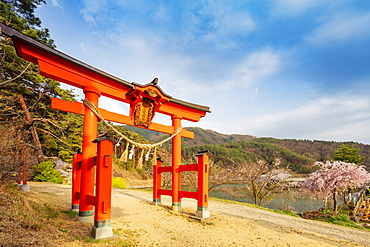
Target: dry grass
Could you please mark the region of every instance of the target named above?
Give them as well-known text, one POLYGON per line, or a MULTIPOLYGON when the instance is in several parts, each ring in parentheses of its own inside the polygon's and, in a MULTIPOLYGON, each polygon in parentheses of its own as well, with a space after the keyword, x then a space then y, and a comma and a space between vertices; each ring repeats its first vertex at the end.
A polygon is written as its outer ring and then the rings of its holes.
MULTIPOLYGON (((14 186, 6 186, 2 185, 0 189, 0 246, 100 246, 102 242, 93 240, 89 237, 91 229, 91 224, 78 222, 75 214, 64 206, 59 205, 57 201, 57 197, 49 194, 32 191, 27 193, 20 190, 14 186)), ((130 241, 126 241, 124 244, 118 239, 113 241, 103 241, 104 246, 131 246, 130 241)))

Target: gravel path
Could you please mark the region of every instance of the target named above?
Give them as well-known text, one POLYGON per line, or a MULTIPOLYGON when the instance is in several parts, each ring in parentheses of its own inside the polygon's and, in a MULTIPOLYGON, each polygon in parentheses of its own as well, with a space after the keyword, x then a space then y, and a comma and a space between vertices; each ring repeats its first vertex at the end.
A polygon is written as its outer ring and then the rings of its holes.
MULTIPOLYGON (((254 224, 276 231, 285 232, 294 232, 307 237, 310 238, 337 246, 346 246, 357 245, 370 246, 370 231, 356 229, 325 223, 294 217, 265 210, 251 207, 241 204, 237 204, 225 202, 210 200, 209 205, 211 216, 224 216, 230 219, 243 219, 251 221, 254 224)), ((150 204, 152 200, 152 194, 142 191, 114 189, 114 195, 116 198, 118 194, 123 194, 143 201, 150 204)), ((196 211, 197 200, 182 198, 182 207, 188 211, 196 211)), ((167 196, 162 196, 162 202, 169 207, 171 204, 171 197, 167 196)))
MULTIPOLYGON (((370 231, 360 230, 288 216, 240 204, 210 200, 209 207, 211 218, 200 221, 189 218, 196 212, 196 200, 182 198, 182 205, 184 212, 179 213, 168 210, 172 203, 170 196, 162 196, 163 207, 152 205, 152 194, 144 191, 132 190, 113 189, 112 198, 112 227, 124 239, 130 240, 131 246, 243 246, 370 246, 370 231)), ((32 183, 30 188, 38 191, 54 195, 61 204, 67 207, 70 205, 71 186, 50 184, 32 183)))

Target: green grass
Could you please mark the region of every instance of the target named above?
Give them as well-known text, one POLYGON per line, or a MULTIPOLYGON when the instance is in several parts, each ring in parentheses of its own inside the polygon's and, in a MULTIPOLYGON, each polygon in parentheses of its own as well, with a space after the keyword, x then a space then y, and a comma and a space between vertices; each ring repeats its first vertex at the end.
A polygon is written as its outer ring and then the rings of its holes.
POLYGON ((300 217, 299 215, 289 210, 271 210, 278 213, 287 215, 295 217, 300 217))
POLYGON ((53 208, 46 204, 44 204, 44 209, 43 207, 44 215, 43 217, 47 219, 54 219, 59 217, 59 212, 53 208))
POLYGON ((361 229, 365 229, 364 228, 358 225, 349 218, 348 215, 344 214, 337 214, 339 215, 334 215, 326 216, 324 219, 324 221, 330 223, 343 226, 355 228, 361 229))
POLYGON ((115 188, 123 189, 127 188, 126 181, 121 177, 113 177, 112 182, 112 187, 115 188))
POLYGON ((61 212, 68 215, 70 219, 71 218, 75 218, 79 213, 78 211, 68 210, 65 210, 61 211, 61 212))

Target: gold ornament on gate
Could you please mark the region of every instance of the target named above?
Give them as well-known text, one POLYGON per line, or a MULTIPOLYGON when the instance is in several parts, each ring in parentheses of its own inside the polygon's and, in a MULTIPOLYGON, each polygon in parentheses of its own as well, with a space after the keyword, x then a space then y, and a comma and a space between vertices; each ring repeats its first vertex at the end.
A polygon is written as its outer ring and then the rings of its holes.
POLYGON ((134 122, 135 126, 142 126, 147 128, 149 127, 154 116, 155 110, 155 103, 152 99, 145 97, 143 97, 141 101, 136 104, 134 112, 134 122))

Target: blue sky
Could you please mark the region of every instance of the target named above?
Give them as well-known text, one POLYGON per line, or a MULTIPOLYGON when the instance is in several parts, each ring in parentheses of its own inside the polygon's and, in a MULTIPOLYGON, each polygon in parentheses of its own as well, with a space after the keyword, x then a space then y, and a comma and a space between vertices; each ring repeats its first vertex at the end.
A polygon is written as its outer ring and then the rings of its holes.
MULTIPOLYGON (((160 88, 175 98, 211 107, 212 112, 197 123, 183 121, 183 126, 196 126, 228 134, 247 134, 259 137, 267 137, 338 141, 352 141, 370 144, 370 0, 338 0, 334 1, 312 0, 298 0, 178 1, 140 0, 133 1, 119 0, 47 0, 47 4, 38 8, 36 13, 41 19, 44 27, 48 28, 59 50, 93 66, 128 81, 146 84, 158 76, 160 88)), ((128 114, 128 106, 105 98, 99 106, 112 111, 128 114)), ((154 121, 166 124, 171 124, 169 117, 157 114, 154 121)))

